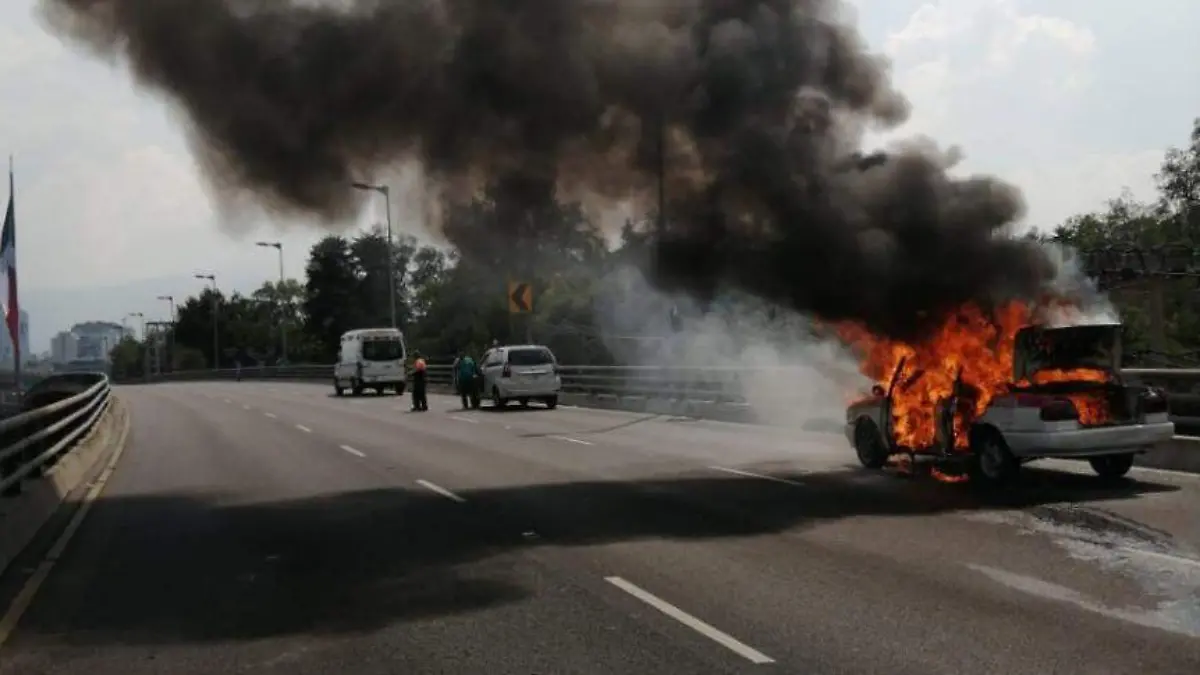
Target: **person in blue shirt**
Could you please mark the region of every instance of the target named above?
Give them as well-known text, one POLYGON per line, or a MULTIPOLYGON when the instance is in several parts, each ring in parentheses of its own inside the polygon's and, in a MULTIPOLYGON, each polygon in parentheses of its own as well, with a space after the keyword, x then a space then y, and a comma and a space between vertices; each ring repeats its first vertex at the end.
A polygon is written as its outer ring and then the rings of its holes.
POLYGON ((454 379, 457 391, 460 396, 463 408, 478 407, 480 399, 479 386, 479 380, 480 372, 477 364, 473 358, 460 349, 457 359, 454 363, 454 379))

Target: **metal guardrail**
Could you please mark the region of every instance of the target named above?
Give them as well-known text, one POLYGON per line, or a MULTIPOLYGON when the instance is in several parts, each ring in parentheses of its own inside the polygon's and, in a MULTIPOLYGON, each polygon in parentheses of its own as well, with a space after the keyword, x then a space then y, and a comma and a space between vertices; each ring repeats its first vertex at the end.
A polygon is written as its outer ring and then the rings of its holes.
POLYGON ((89 431, 111 403, 111 387, 107 376, 100 375, 95 383, 84 391, 47 405, 24 412, 0 421, 0 495, 8 496, 19 494, 23 480, 40 476, 53 465, 81 438, 89 431))
MULTIPOLYGON (((649 399, 731 406, 750 406, 746 394, 767 377, 775 388, 792 376, 799 377, 811 376, 811 371, 787 368, 634 366, 589 366, 565 365, 559 367, 564 393, 600 398, 649 399)), ((1161 387, 1167 391, 1171 413, 1181 435, 1200 436, 1200 369, 1169 369, 1131 368, 1121 371, 1126 378, 1161 387)), ((333 365, 303 364, 299 365, 241 368, 243 379, 283 379, 332 382, 333 365)), ((233 369, 176 372, 155 377, 150 381, 173 381, 235 379, 238 371, 233 369)), ((449 364, 429 364, 430 385, 449 387, 451 380, 449 364)), ((826 373, 835 378, 837 373, 826 373)))

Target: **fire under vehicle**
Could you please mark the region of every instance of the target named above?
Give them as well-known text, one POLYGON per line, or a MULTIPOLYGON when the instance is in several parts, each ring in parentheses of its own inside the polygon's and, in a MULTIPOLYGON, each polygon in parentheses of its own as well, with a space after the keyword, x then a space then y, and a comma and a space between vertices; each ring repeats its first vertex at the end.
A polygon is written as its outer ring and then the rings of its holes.
POLYGON ((1012 377, 993 391, 982 391, 963 381, 961 366, 951 385, 934 400, 905 397, 924 373, 907 369, 902 358, 886 387, 880 384, 873 387, 871 395, 848 406, 845 431, 863 467, 881 470, 897 454, 912 463, 924 459, 965 472, 973 479, 998 484, 1014 477, 1023 463, 1042 458, 1086 459, 1102 478, 1119 478, 1129 471, 1136 456, 1175 436, 1164 392, 1157 389, 1123 382, 1120 372, 1121 350, 1121 324, 1105 324, 1062 327, 1027 326, 1017 331, 1012 349, 1012 377), (932 442, 914 447, 899 441, 914 422, 933 421, 932 442))

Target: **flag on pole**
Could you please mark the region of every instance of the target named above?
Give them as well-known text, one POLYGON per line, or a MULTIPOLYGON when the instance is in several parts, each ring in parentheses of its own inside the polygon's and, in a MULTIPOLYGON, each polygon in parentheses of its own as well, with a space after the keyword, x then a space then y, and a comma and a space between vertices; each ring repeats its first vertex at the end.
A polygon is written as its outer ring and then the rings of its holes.
POLYGON ((16 261, 15 202, 14 176, 10 157, 9 185, 10 194, 0 239, 0 302, 2 306, 6 325, 13 344, 15 369, 19 369, 21 356, 19 336, 20 318, 16 261))

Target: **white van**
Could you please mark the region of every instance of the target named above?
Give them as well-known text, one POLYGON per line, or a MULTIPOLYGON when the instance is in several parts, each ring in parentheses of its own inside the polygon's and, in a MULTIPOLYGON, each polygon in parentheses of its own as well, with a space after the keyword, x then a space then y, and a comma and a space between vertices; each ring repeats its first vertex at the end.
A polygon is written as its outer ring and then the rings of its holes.
POLYGON ((374 328, 348 331, 341 338, 339 358, 334 368, 334 388, 336 395, 341 396, 347 388, 355 395, 361 395, 364 389, 372 389, 380 395, 387 389, 394 389, 398 395, 402 395, 406 387, 406 375, 405 370, 406 348, 402 331, 391 328, 374 328))

